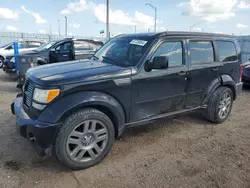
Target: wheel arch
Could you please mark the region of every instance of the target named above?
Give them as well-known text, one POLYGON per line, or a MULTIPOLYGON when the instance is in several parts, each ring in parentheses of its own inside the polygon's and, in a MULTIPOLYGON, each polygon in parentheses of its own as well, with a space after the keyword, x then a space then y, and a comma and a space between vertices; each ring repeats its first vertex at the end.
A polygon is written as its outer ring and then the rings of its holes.
POLYGON ((115 129, 116 137, 121 135, 125 127, 125 113, 123 108, 121 104, 112 96, 105 93, 99 92, 78 92, 73 94, 72 94, 60 99, 53 103, 47 108, 43 111, 39 117, 39 120, 53 123, 57 122, 61 122, 65 120, 71 113, 84 108, 94 108, 102 112, 108 116, 111 120, 113 124, 115 129))
POLYGON ((232 78, 231 76, 227 75, 222 75, 218 77, 212 81, 208 88, 203 97, 203 105, 206 105, 210 97, 212 96, 213 92, 215 92, 218 88, 222 86, 227 87, 231 89, 233 93, 233 98, 235 101, 236 97, 236 86, 235 82, 232 78))

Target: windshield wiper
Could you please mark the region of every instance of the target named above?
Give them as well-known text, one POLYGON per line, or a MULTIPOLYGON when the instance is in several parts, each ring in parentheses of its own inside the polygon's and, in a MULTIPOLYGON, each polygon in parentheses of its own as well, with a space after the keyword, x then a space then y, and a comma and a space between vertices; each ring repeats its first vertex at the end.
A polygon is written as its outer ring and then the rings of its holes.
POLYGON ((116 60, 110 59, 110 58, 106 56, 102 56, 103 59, 107 60, 113 64, 114 65, 118 64, 114 61, 116 60))

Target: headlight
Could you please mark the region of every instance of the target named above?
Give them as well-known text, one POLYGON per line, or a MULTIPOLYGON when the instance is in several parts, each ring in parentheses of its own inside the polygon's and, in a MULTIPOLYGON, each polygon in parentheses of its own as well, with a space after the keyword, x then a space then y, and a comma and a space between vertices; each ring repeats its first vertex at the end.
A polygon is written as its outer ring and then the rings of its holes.
POLYGON ((60 90, 58 89, 45 90, 41 89, 35 88, 33 98, 36 101, 42 103, 48 103, 50 102, 58 96, 60 92, 60 90))
POLYGON ((14 62, 15 64, 15 57, 12 57, 10 60, 10 62, 14 62))

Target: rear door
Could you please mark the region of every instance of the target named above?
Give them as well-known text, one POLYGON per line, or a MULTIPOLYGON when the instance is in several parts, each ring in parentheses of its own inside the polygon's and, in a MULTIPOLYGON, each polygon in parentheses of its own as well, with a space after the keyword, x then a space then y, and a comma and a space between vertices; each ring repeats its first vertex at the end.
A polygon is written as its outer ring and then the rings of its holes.
POLYGON ((189 39, 187 40, 188 46, 189 61, 188 84, 187 94, 186 107, 188 108, 192 108, 197 107, 201 105, 205 94, 208 88, 214 79, 218 78, 219 74, 219 68, 222 64, 220 62, 216 62, 215 45, 212 39, 206 39, 192 38, 194 39, 189 39))
POLYGON ((60 62, 73 60, 74 58, 73 52, 73 48, 72 41, 69 41, 61 43, 55 47, 52 48, 50 52, 50 63, 60 62))

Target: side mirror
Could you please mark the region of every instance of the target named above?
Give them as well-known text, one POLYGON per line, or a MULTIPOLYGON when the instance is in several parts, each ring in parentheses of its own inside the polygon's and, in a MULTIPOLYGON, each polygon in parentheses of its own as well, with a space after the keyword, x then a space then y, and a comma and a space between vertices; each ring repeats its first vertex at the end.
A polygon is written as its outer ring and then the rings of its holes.
POLYGON ((169 65, 169 63, 168 65, 169 61, 168 56, 158 56, 154 57, 152 62, 150 62, 148 61, 145 65, 145 69, 148 73, 149 72, 154 69, 167 69, 169 65))

